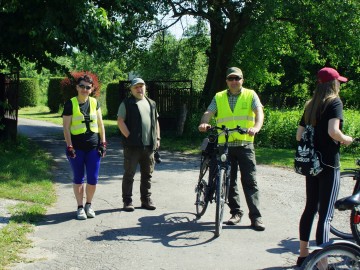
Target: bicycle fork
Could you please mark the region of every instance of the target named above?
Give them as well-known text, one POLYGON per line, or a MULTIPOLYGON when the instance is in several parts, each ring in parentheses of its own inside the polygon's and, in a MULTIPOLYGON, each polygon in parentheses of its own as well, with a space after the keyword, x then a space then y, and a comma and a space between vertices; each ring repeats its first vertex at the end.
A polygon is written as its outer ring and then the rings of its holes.
POLYGON ((231 167, 229 163, 227 170, 225 171, 226 175, 226 186, 225 199, 225 203, 227 204, 229 203, 228 199, 229 197, 230 181, 230 176, 229 174, 231 170, 231 167))

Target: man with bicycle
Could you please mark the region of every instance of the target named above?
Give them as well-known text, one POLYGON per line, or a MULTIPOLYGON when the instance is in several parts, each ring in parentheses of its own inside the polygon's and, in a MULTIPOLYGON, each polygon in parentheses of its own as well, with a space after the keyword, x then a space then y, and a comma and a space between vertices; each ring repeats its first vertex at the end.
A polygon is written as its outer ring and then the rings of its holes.
MULTIPOLYGON (((229 200, 229 204, 231 217, 227 223, 229 225, 234 225, 240 222, 243 215, 243 211, 240 207, 240 198, 238 188, 237 173, 239 165, 241 176, 241 181, 249 211, 249 217, 251 221, 251 225, 255 230, 260 231, 265 230, 265 226, 261 218, 261 214, 259 208, 259 191, 256 180, 256 165, 255 152, 253 143, 255 134, 262 128, 264 118, 263 107, 259 98, 255 91, 241 87, 244 81, 242 71, 236 67, 230 67, 226 73, 226 82, 228 89, 219 92, 215 95, 207 109, 203 115, 199 127, 199 131, 204 132, 210 127, 209 123, 214 115, 216 118, 217 127, 224 125, 229 128, 234 128, 237 126, 248 129, 247 134, 232 133, 229 138, 229 157, 231 164, 229 200)), ((219 144, 224 143, 225 139, 219 136, 218 141, 219 144)))

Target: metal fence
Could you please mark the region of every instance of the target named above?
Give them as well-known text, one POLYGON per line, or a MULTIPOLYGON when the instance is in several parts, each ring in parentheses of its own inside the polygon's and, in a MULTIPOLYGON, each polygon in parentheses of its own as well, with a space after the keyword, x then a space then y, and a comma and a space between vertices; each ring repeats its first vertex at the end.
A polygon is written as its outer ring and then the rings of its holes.
POLYGON ((16 140, 17 134, 18 108, 19 79, 19 72, 11 72, 13 73, 4 74, 0 73, 0 139, 3 140, 9 139, 16 140))
MULTIPOLYGON (((161 130, 172 131, 176 131, 176 133, 181 134, 187 113, 192 111, 196 105, 196 102, 193 97, 193 89, 191 80, 178 80, 174 81, 146 81, 147 96, 156 102, 159 115, 159 119, 161 130)), ((119 83, 120 97, 121 101, 130 94, 130 81, 120 81, 119 83)))

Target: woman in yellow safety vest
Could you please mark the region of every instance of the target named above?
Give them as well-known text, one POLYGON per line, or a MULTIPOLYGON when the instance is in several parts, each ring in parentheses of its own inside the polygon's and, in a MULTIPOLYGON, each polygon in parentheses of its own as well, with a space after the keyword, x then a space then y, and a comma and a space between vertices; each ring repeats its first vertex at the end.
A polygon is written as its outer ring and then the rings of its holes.
POLYGON ((85 74, 77 80, 76 88, 78 95, 65 102, 62 116, 63 122, 64 135, 67 146, 66 153, 73 172, 73 188, 78 207, 77 212, 77 218, 81 220, 95 217, 95 212, 91 205, 96 188, 100 166, 101 157, 105 157, 106 153, 106 145, 105 132, 100 105, 96 99, 89 95, 94 95, 95 91, 93 79, 90 75, 85 74), (85 194, 86 203, 84 208, 83 200, 85 194), (85 185, 85 174, 86 176, 86 188, 85 185))

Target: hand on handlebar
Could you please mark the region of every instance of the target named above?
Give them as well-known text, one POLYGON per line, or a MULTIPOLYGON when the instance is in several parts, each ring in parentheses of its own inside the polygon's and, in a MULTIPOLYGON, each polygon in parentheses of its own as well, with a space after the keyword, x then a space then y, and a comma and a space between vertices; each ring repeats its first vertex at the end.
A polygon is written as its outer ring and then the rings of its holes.
POLYGON ((202 132, 207 132, 208 130, 208 129, 212 128, 210 127, 212 126, 206 123, 201 123, 198 128, 199 131, 202 132))
POLYGON ((255 136, 255 134, 259 132, 259 129, 254 127, 250 128, 248 128, 248 132, 247 133, 251 136, 255 136))

